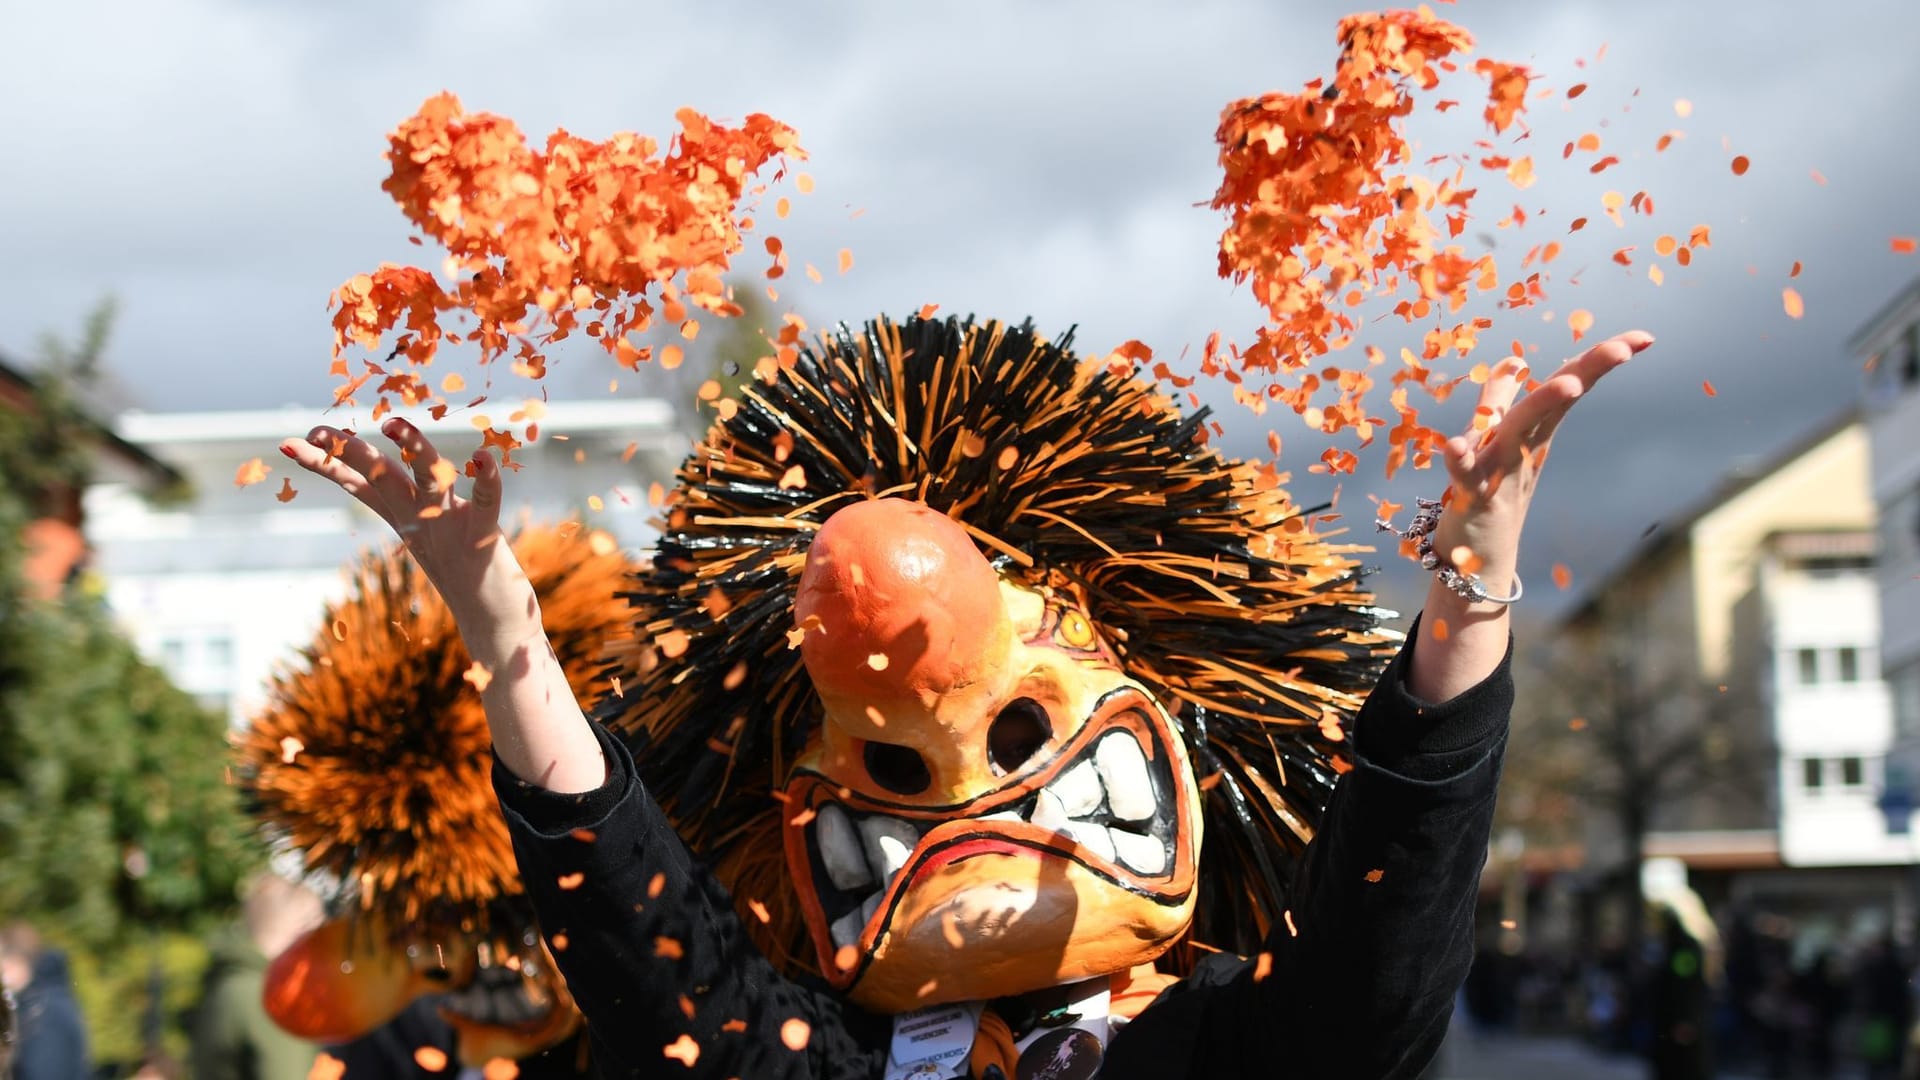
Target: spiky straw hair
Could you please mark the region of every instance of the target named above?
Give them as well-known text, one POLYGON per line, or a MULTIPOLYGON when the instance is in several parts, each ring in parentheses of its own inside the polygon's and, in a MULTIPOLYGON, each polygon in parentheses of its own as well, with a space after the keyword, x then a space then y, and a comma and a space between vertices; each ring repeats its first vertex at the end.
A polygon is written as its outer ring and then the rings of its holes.
POLYGON ((666 532, 653 562, 628 595, 639 632, 626 643, 627 696, 606 701, 600 715, 634 738, 643 777, 693 848, 712 860, 738 899, 772 909, 760 943, 790 965, 810 962, 781 858, 776 790, 822 715, 790 634, 798 581, 814 531, 842 505, 890 494, 916 498, 958 519, 1002 570, 1027 583, 1075 589, 1129 673, 1177 713, 1205 792, 1205 879, 1193 936, 1211 946, 1248 951, 1277 916, 1293 855, 1305 844, 1344 764, 1330 738, 1363 700, 1387 648, 1351 554, 1364 548, 1326 542, 1268 472, 1208 449, 1204 410, 1182 417, 1176 405, 1125 365, 1076 358, 1068 335, 1048 343, 1029 326, 919 319, 840 330, 805 348, 771 381, 756 381, 681 468, 666 532))
MULTIPOLYGON (((396 548, 367 554, 356 568, 349 597, 326 611, 320 631, 296 667, 276 673, 269 703, 237 739, 236 778, 244 799, 271 838, 298 851, 310 872, 330 876, 358 894, 359 907, 398 929, 423 922, 470 929, 486 923, 490 906, 522 893, 505 825, 492 795, 490 739, 469 656, 443 601, 411 558, 396 548)), ((608 535, 569 522, 557 528, 526 527, 512 544, 539 598, 547 634, 576 694, 589 701, 605 690, 603 653, 609 641, 631 631, 615 595, 633 566, 608 535)))

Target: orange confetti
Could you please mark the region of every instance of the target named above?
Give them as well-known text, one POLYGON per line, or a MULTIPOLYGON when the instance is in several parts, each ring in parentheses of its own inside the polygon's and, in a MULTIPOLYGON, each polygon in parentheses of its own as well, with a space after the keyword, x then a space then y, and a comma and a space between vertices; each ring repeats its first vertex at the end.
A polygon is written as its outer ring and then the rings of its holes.
POLYGON ((1450 630, 1445 619, 1435 619, 1432 626, 1432 635, 1435 640, 1442 641, 1448 640, 1450 635, 1450 630))
POLYGON ((422 1046, 415 1049, 413 1059, 418 1066, 427 1072, 441 1072, 446 1068, 449 1062, 448 1055, 441 1049, 431 1046, 422 1046))
POLYGON ((1710 397, 1717 397, 1717 391, 1711 381, 1703 381, 1702 387, 1705 394, 1710 397))
POLYGON ((1693 108, 1692 103, 1687 99, 1677 99, 1674 103, 1674 110, 1677 116, 1684 118, 1690 116, 1693 108))
POLYGON ((281 503, 291 502, 299 492, 292 486, 290 478, 283 478, 283 485, 275 497, 281 503))
POLYGON ((782 1042, 791 1050, 797 1052, 803 1049, 808 1045, 811 1035, 810 1025, 804 1020, 799 1018, 790 1018, 781 1025, 780 1034, 782 1042))
POLYGON ((1572 575, 1570 570, 1564 563, 1555 563, 1552 568, 1552 579, 1559 590, 1564 591, 1570 587, 1572 582, 1572 575))
POLYGON ((1364 876, 1365 880, 1369 883, 1377 883, 1384 879, 1384 870, 1377 868, 1367 872, 1364 876))
POLYGON ((1800 294, 1792 287, 1783 288, 1783 305, 1785 312, 1790 318, 1799 319, 1804 316, 1804 303, 1800 294))
POLYGON ((867 659, 867 666, 876 672, 886 670, 890 662, 889 658, 885 652, 877 652, 869 655, 867 659))
POLYGON ((795 464, 785 471, 778 483, 778 487, 783 490, 789 490, 802 488, 806 487, 806 477, 802 466, 795 464))
POLYGON ((754 917, 763 924, 771 924, 771 914, 766 905, 757 899, 751 899, 747 902, 750 910, 754 917))
POLYGON ((672 937, 657 936, 654 943, 656 956, 667 960, 678 960, 684 958, 684 949, 680 942, 672 937))
POLYGON ((684 352, 681 347, 675 344, 670 344, 663 347, 659 353, 659 361, 663 369, 672 370, 677 369, 684 361, 684 352))
POLYGON ((342 1080, 346 1070, 345 1063, 340 1059, 323 1052, 316 1056, 308 1075, 308 1080, 342 1080))
POLYGON ((1012 469, 1018 461, 1019 455, 1018 449, 1012 446, 1006 446, 996 458, 996 465, 1000 470, 1005 471, 1012 469))
POLYGON ((1891 249, 1894 254, 1913 254, 1920 245, 1920 238, 1909 236, 1896 236, 1891 239, 1891 249))
POLYGON ((482 1068, 481 1073, 482 1080, 517 1080, 520 1074, 520 1069, 516 1062, 505 1058, 494 1058, 487 1061, 482 1068))
POLYGON ((859 948, 855 945, 850 943, 840 946, 836 951, 834 957, 834 963, 837 969, 843 972, 850 971, 859 963, 859 948))
POLYGON ((463 674, 463 679, 472 684, 477 692, 484 693, 490 684, 493 678, 491 671, 478 661, 474 661, 463 674))
POLYGON ((1789 275, 1790 279, 1797 278, 1801 273, 1803 268, 1801 262, 1797 260, 1792 265, 1789 275))
POLYGON ((1298 930, 1290 910, 1286 908, 1283 912, 1283 920, 1291 937, 1298 937, 1298 930))
POLYGON ((1731 162, 1731 169, 1734 175, 1739 176, 1745 175, 1750 166, 1750 161, 1745 155, 1738 155, 1733 158, 1731 162))
POLYGON ((844 274, 850 271, 853 265, 853 254, 850 249, 842 248, 838 255, 838 265, 839 273, 844 274))
POLYGON ((584 881, 584 872, 575 872, 563 875, 557 879, 557 886, 564 891, 570 891, 578 888, 584 881))
POLYGON ((1273 963, 1272 953, 1263 950, 1257 955, 1252 978, 1255 983, 1261 982, 1271 974, 1273 963))
POLYGON ((1569 730, 1577 732, 1585 730, 1589 724, 1584 718, 1576 717, 1570 719, 1568 723, 1569 730))
POLYGON ((236 487, 244 487, 263 482, 272 469, 257 457, 242 464, 236 472, 235 483, 236 487))
POLYGON ((664 656, 670 659, 678 658, 685 653, 690 643, 690 635, 683 629, 674 628, 659 634, 654 640, 655 644, 664 656))
POLYGON ((1592 328, 1594 320, 1592 313, 1584 309, 1577 309, 1568 316, 1568 324, 1571 330, 1573 340, 1577 342, 1592 328))
POLYGON ((690 1036, 682 1033, 675 1042, 663 1048, 663 1056, 677 1061, 689 1068, 694 1066, 700 1055, 699 1044, 690 1036))
POLYGON ((292 764, 298 755, 304 748, 302 741, 296 737, 290 735, 284 737, 280 740, 281 758, 283 764, 292 764))

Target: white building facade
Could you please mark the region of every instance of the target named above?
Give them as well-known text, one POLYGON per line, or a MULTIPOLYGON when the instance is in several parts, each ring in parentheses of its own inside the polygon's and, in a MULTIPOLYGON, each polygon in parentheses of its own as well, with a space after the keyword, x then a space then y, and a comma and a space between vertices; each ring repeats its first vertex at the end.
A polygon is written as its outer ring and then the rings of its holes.
POLYGON ((1779 841, 1782 860, 1787 866, 1857 866, 1914 862, 1913 834, 1891 829, 1880 802, 1887 757, 1895 739, 1889 688, 1880 677, 1878 595, 1872 532, 1784 533, 1771 537, 1759 567, 1769 665, 1767 691, 1779 760, 1779 841))
MULTIPOLYGON (((186 473, 195 493, 190 503, 155 508, 124 483, 102 483, 87 493, 88 532, 111 609, 145 656, 165 670, 175 683, 240 725, 264 704, 268 676, 314 637, 325 605, 343 595, 346 570, 363 550, 393 542, 388 528, 357 502, 278 455, 277 443, 322 421, 310 410, 124 415, 117 424, 118 434, 186 473), (237 487, 236 471, 255 457, 274 469, 262 483, 237 487), (296 494, 286 501, 276 498, 289 478, 296 494)), ((633 550, 644 549, 657 535, 648 494, 651 484, 672 485, 672 474, 689 447, 670 406, 652 398, 551 403, 542 419, 540 440, 513 453, 524 468, 506 475, 506 519, 554 523, 576 516, 633 550)), ((438 444, 462 456, 478 438, 466 419, 413 417, 438 444)))

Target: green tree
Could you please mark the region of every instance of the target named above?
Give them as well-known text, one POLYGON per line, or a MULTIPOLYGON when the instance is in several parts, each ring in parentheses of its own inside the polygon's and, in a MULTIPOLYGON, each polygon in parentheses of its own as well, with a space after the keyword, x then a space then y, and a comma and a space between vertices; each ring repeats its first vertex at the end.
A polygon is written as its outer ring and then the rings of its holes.
POLYGON ((182 1049, 176 1014, 192 998, 205 954, 198 942, 213 923, 233 912, 239 880, 262 859, 225 776, 225 725, 138 656, 97 597, 75 587, 50 602, 34 598, 20 574, 20 528, 62 490, 78 491, 86 484, 97 427, 78 404, 83 381, 95 371, 111 322, 111 307, 100 309, 77 347, 51 340, 34 379, 35 400, 22 410, 0 409, 0 854, 0 915, 31 921, 49 940, 69 949, 96 1051, 104 1060, 138 1055, 148 1017, 165 1018, 172 1050, 182 1049), (157 968, 169 1000, 152 1003, 149 988, 157 968))

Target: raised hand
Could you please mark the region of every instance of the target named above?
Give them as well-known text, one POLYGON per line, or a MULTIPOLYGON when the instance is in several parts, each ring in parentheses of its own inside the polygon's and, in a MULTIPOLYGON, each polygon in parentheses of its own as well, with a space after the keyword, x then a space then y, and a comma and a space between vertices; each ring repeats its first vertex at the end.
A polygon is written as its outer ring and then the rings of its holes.
MULTIPOLYGON (((1556 429, 1575 403, 1591 391, 1600 379, 1654 343, 1651 334, 1633 330, 1599 343, 1565 364, 1516 403, 1524 373, 1519 360, 1503 360, 1482 388, 1472 429, 1447 441, 1444 458, 1452 482, 1432 544, 1442 562, 1464 572, 1478 574, 1491 595, 1508 596, 1517 588, 1516 566, 1524 522, 1556 429)), ((1427 700, 1445 700, 1471 687, 1498 666, 1507 642, 1506 605, 1458 597, 1436 581, 1429 593, 1421 640, 1414 656, 1410 689, 1427 700)))
POLYGON ((464 632, 490 634, 524 628, 532 594, 499 528, 502 482, 497 461, 481 448, 468 459, 465 471, 474 478, 471 497, 460 497, 454 486, 462 470, 441 453, 412 423, 393 417, 381 429, 400 451, 399 462, 351 432, 323 426, 314 428, 305 440, 289 439, 281 444, 282 453, 308 470, 332 482, 372 510, 394 530, 452 609, 464 632))
POLYGON ((402 454, 399 462, 351 433, 329 427, 315 427, 305 440, 289 439, 280 445, 284 455, 358 499, 392 527, 444 598, 472 658, 490 673, 481 690, 496 750, 509 769, 523 780, 558 791, 578 792, 596 789, 607 777, 597 738, 584 719, 541 625, 537 598, 499 527, 502 487, 498 465, 489 453, 477 449, 467 464, 474 483, 469 498, 453 490, 459 471, 410 422, 394 417, 381 428, 402 454))

